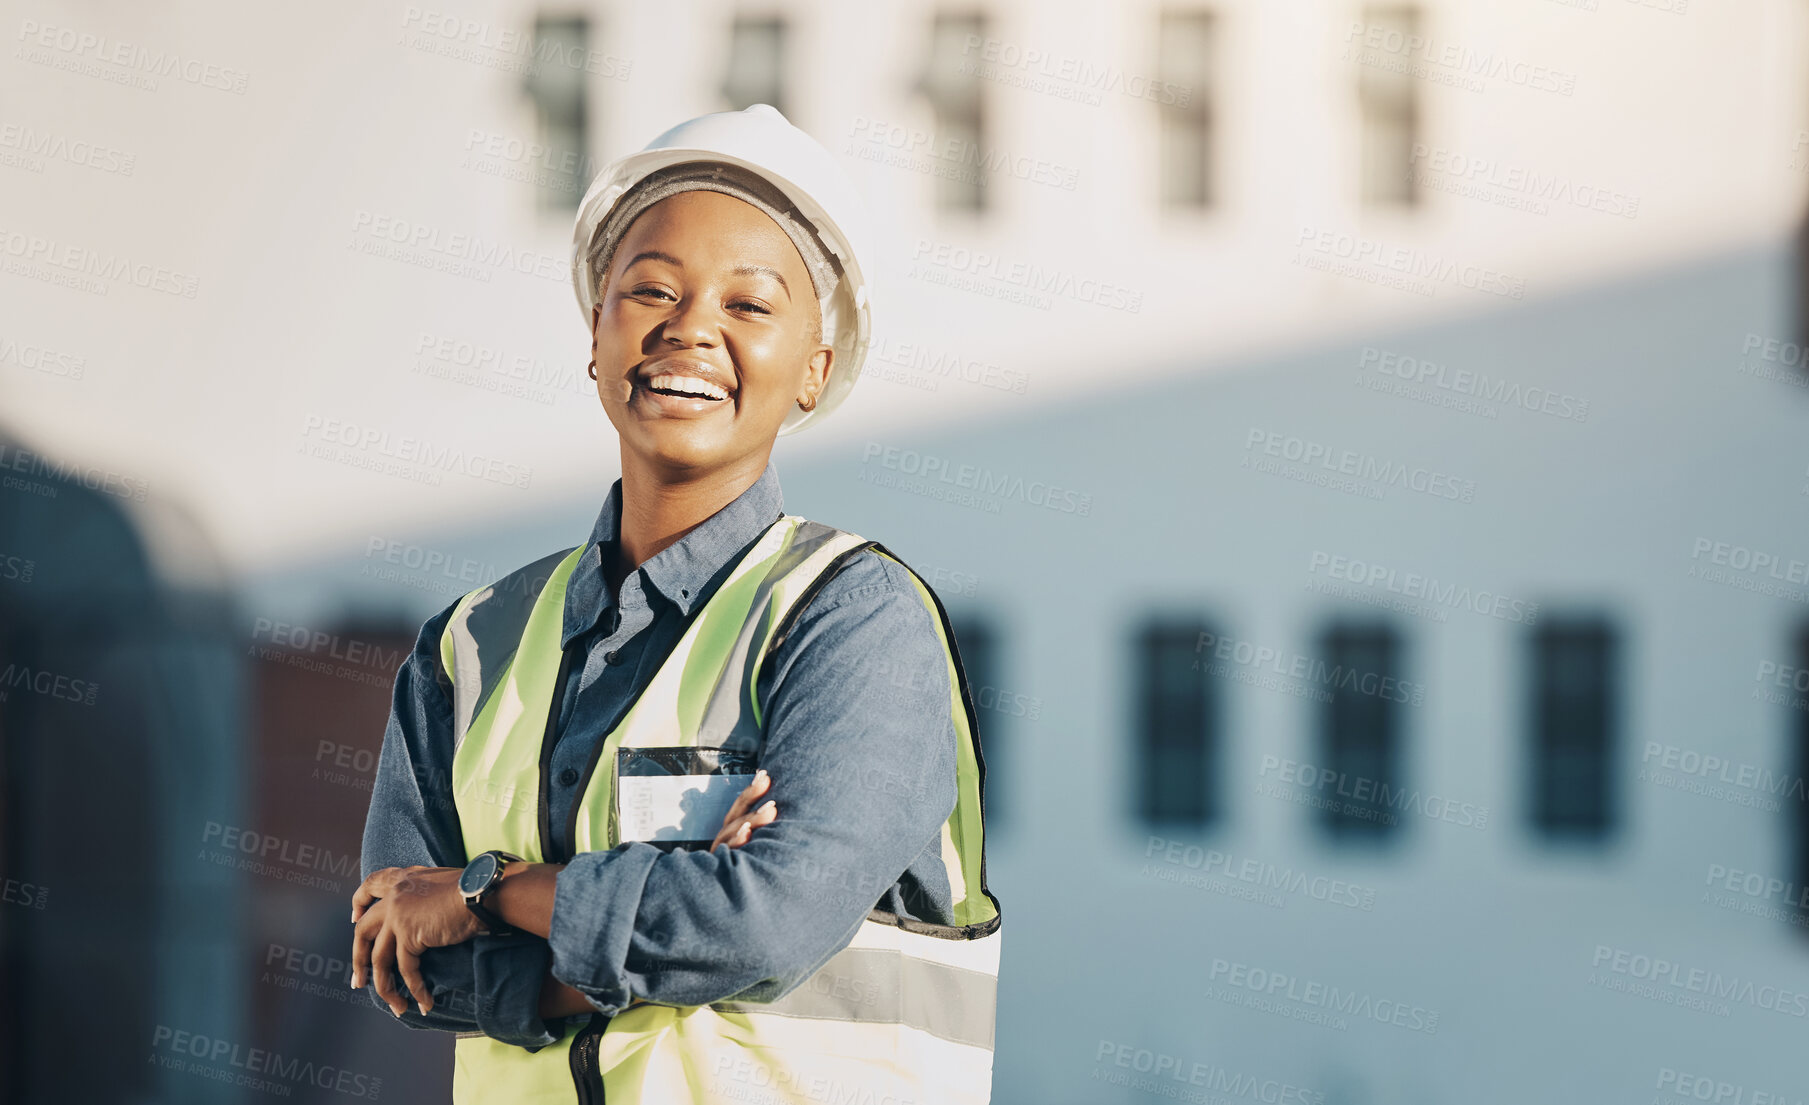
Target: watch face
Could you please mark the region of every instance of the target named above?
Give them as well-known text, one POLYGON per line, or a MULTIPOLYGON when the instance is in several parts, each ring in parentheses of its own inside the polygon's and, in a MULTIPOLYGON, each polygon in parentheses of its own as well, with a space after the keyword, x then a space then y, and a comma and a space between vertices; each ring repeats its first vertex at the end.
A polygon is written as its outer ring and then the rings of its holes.
POLYGON ((498 856, 487 852, 479 856, 467 865, 460 878, 459 885, 461 893, 468 896, 479 893, 491 880, 500 862, 498 856))

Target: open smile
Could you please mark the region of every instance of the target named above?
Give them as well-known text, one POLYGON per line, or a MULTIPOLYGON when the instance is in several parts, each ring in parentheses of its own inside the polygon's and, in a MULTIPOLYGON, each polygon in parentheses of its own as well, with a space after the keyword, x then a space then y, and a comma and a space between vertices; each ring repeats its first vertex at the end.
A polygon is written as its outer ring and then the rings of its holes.
POLYGON ((729 394, 727 390, 699 377, 681 374, 663 373, 652 377, 645 382, 647 389, 658 394, 681 398, 695 398, 718 402, 728 399, 729 394))

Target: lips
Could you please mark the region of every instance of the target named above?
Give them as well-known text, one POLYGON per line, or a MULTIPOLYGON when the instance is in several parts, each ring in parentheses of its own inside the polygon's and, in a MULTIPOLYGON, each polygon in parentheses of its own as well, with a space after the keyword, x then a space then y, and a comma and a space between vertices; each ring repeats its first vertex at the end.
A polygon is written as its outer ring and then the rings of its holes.
POLYGON ((663 358, 643 365, 636 373, 636 384, 654 393, 675 398, 719 402, 728 400, 733 390, 730 381, 715 367, 695 358, 663 358))

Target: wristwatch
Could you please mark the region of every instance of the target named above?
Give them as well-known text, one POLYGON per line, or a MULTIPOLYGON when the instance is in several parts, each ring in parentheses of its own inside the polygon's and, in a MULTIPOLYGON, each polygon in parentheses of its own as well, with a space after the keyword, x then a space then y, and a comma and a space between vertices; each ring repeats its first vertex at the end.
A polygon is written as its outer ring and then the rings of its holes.
POLYGON ((465 867, 459 879, 458 886, 467 907, 478 919, 484 930, 483 935, 506 935, 517 932, 484 906, 484 900, 501 880, 505 862, 520 861, 522 857, 494 849, 475 856, 465 867))

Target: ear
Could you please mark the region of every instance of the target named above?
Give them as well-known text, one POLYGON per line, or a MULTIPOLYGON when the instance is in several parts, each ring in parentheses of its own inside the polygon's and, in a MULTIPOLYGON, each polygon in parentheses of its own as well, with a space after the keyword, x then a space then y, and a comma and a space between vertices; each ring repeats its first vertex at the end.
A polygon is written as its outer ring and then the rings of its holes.
POLYGON ((821 394, 833 365, 834 351, 832 347, 827 345, 818 345, 810 355, 806 367, 806 373, 796 400, 801 405, 813 401, 821 394))

